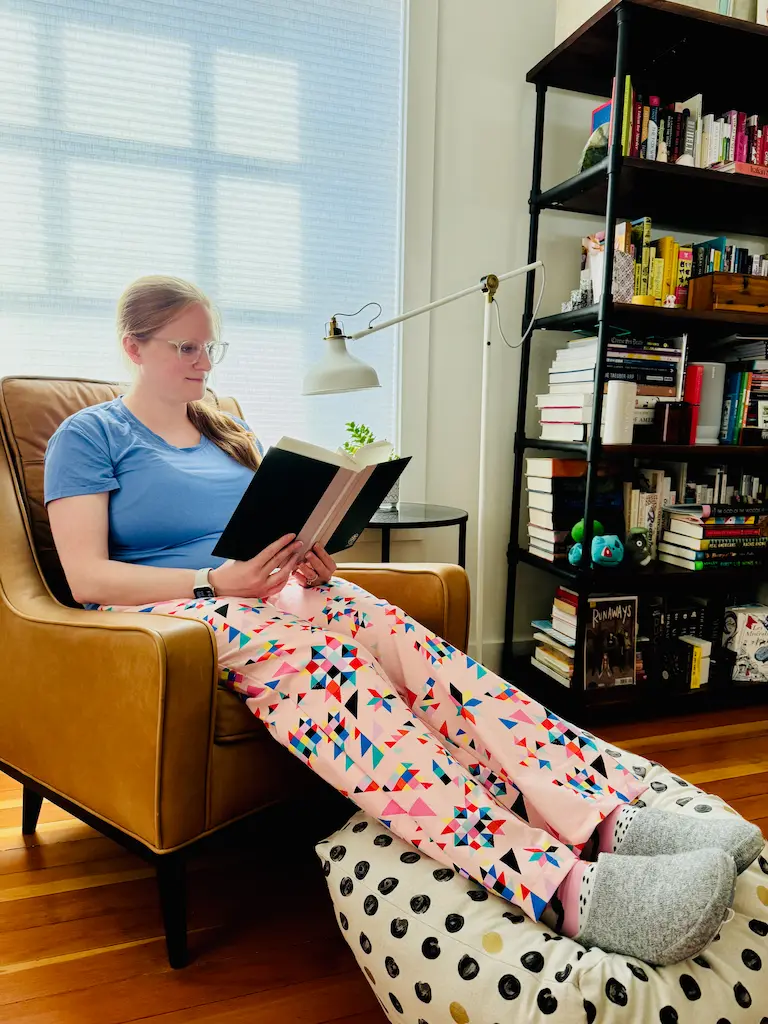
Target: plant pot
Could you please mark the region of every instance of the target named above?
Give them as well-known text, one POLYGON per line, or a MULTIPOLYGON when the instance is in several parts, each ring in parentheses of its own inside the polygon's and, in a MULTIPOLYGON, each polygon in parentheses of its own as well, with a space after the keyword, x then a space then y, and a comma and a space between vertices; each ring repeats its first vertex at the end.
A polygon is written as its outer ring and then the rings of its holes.
POLYGON ((400 480, 398 479, 385 497, 380 506, 380 509, 386 511, 395 511, 397 508, 399 500, 400 480))

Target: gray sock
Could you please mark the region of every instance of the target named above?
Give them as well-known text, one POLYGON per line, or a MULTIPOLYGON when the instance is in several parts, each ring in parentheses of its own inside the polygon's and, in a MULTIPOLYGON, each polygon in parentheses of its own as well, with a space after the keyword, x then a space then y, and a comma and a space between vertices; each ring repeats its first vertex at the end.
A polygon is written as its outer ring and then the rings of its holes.
POLYGON ((591 886, 591 895, 576 940, 588 947, 596 946, 603 950, 636 957, 650 964, 665 965, 679 962, 697 954, 714 938, 733 900, 736 874, 733 860, 720 849, 704 849, 680 854, 630 857, 603 853, 599 855, 591 886))
POLYGON ((689 817, 655 808, 631 808, 636 812, 626 823, 620 840, 613 850, 621 855, 642 855, 673 854, 708 848, 718 848, 731 856, 736 864, 737 874, 742 872, 761 854, 765 842, 759 828, 735 816, 728 819, 708 819, 702 816, 689 817))

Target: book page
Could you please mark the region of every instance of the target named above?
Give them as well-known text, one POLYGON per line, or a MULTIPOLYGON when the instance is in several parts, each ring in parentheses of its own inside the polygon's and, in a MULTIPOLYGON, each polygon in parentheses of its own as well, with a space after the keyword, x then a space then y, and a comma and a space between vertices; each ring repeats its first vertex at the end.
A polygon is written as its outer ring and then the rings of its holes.
POLYGON ((358 448, 352 457, 357 466, 362 467, 374 465, 388 461, 393 451, 393 446, 390 442, 383 440, 364 445, 358 448))
POLYGON ((297 537, 302 544, 302 553, 306 552, 316 543, 320 541, 326 524, 331 516, 340 508, 345 511, 353 499, 348 496, 351 487, 363 473, 339 469, 302 528, 297 537))
POLYGON ((342 451, 332 451, 299 439, 284 436, 277 443, 275 447, 292 453, 352 471, 357 471, 359 464, 342 451))

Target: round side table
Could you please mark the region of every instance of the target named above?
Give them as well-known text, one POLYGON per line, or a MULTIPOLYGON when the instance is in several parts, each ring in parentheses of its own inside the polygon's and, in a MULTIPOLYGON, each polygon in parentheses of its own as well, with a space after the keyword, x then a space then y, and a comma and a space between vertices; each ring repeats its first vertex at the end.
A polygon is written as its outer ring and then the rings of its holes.
POLYGON ((380 529, 382 533, 381 546, 381 561, 385 563, 390 561, 391 530, 436 528, 459 525, 458 550, 458 564, 465 569, 466 557, 466 540, 468 512, 457 508, 429 504, 400 502, 397 508, 391 511, 379 509, 374 515, 369 524, 370 529, 380 529))

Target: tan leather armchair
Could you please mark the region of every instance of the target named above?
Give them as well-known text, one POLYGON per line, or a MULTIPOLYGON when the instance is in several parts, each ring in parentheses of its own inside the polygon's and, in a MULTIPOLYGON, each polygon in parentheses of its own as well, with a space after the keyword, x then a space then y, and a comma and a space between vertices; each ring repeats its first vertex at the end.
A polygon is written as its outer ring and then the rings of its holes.
MULTIPOLYGON (((118 384, 87 380, 8 376, 0 381, 0 615, 0 769, 23 784, 23 832, 34 833, 43 797, 47 798, 156 865, 170 962, 175 968, 186 963, 185 861, 191 849, 208 835, 267 806, 324 784, 273 740, 235 695, 218 687, 214 632, 203 622, 156 615, 87 611, 73 601, 53 545, 43 499, 43 458, 49 438, 64 418, 84 407, 113 399, 121 390, 118 384)), ((453 565, 343 565, 338 573, 402 608, 457 647, 465 650, 468 624, 468 585, 465 571, 453 565)), ((209 396, 223 408, 241 415, 237 401, 209 396)))

